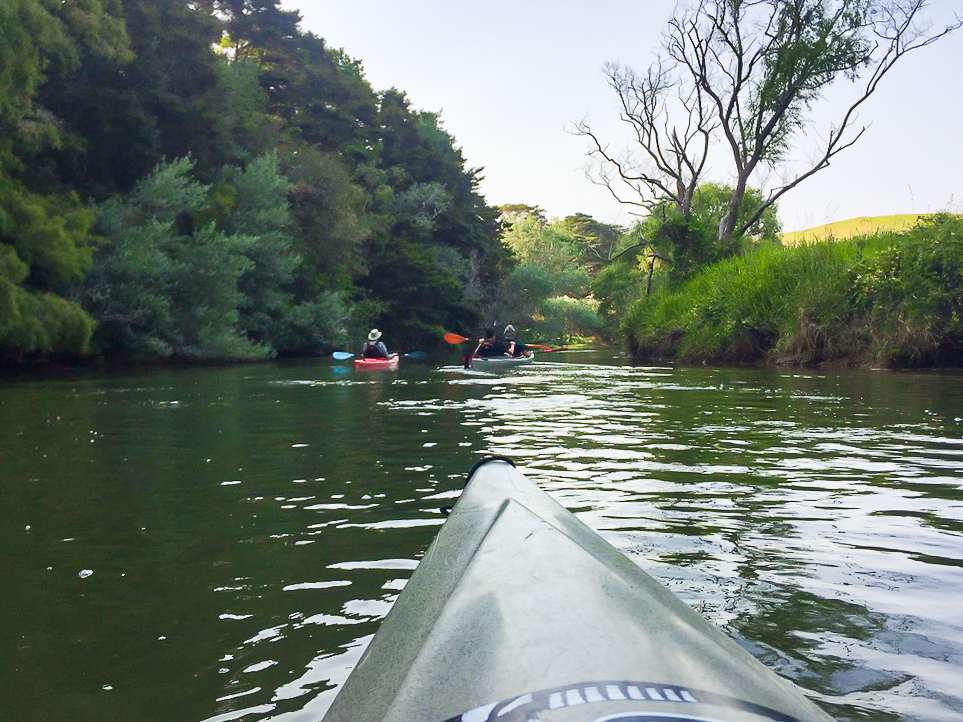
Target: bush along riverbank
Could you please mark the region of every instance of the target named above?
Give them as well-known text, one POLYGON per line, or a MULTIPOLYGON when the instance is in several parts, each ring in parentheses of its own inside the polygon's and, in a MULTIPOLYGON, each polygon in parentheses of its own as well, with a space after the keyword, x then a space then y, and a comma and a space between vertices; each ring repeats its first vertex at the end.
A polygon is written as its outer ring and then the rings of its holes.
POLYGON ((939 214, 925 217, 910 230, 791 247, 764 246, 712 266, 675 289, 641 299, 627 311, 622 326, 631 354, 644 359, 674 360, 687 363, 763 363, 784 365, 907 368, 963 366, 963 215, 939 214))

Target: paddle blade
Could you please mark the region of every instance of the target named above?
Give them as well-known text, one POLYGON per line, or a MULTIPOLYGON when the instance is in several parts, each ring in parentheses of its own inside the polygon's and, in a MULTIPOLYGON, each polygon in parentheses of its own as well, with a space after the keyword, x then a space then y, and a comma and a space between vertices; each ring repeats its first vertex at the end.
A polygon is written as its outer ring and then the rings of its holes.
POLYGON ((459 344, 469 340, 467 337, 462 336, 452 333, 444 333, 444 340, 451 344, 459 344))
POLYGON ((410 351, 400 354, 403 356, 408 358, 421 359, 427 358, 428 354, 424 351, 410 351))
POLYGON ((352 358, 355 354, 349 352, 339 351, 335 351, 332 353, 332 357, 337 360, 344 360, 352 358))

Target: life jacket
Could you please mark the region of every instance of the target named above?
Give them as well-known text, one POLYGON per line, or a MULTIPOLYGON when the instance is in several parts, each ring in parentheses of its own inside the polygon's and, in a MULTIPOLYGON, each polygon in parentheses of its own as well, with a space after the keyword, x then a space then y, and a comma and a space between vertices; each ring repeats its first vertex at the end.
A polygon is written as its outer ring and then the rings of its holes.
POLYGON ((361 355, 365 358, 389 358, 389 355, 380 342, 376 341, 366 341, 361 355))
POLYGON ((509 346, 504 341, 497 339, 484 339, 481 343, 478 349, 478 355, 483 357, 498 356, 504 355, 508 352, 509 346))

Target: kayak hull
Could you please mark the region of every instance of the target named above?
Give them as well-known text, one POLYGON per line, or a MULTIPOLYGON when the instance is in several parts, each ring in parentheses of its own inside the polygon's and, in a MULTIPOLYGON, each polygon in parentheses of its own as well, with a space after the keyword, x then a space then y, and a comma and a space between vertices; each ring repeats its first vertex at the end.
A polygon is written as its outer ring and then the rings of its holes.
POLYGON ((394 353, 388 359, 378 358, 366 358, 360 357, 354 359, 354 366, 356 370, 397 370, 399 366, 399 353, 394 353))
POLYGON ((528 480, 507 461, 493 459, 476 468, 457 504, 324 718, 326 722, 479 722, 483 720, 559 722, 708 720, 724 722, 831 720, 792 684, 773 673, 528 480))
POLYGON ((529 355, 520 357, 500 356, 485 357, 479 356, 472 356, 471 361, 471 367, 478 369, 490 369, 509 368, 527 365, 533 363, 535 359, 534 354, 530 352, 529 355))

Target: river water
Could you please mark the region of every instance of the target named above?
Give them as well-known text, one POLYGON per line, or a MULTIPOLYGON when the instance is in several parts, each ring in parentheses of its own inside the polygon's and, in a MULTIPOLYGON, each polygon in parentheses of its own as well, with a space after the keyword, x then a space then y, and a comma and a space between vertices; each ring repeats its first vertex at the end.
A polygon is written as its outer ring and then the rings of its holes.
POLYGON ((444 520, 439 507, 452 504, 472 464, 485 454, 510 455, 525 474, 767 665, 806 688, 838 720, 963 720, 963 383, 960 374, 844 373, 637 366, 612 351, 544 355, 529 368, 499 374, 467 373, 450 360, 404 361, 399 372, 362 372, 329 361, 0 381, 0 721, 318 722, 444 520))

